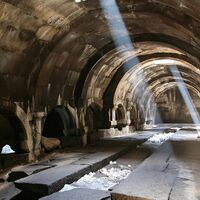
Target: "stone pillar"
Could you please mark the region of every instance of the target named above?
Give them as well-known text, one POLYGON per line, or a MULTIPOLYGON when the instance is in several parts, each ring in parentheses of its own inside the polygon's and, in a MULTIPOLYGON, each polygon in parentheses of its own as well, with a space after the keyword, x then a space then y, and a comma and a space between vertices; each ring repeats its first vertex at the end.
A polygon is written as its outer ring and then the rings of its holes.
POLYGON ((79 125, 79 129, 83 131, 82 140, 82 145, 85 146, 87 145, 87 141, 88 133, 89 129, 88 131, 88 126, 86 126, 85 117, 84 109, 82 108, 80 108, 80 110, 78 112, 79 125))
POLYGON ((116 116, 116 109, 114 108, 112 108, 111 113, 112 111, 111 118, 111 127, 117 125, 116 116))
POLYGON ((130 114, 130 110, 127 110, 126 113, 126 119, 127 125, 130 125, 131 123, 130 114))
POLYGON ((42 121, 45 116, 45 112, 35 112, 37 113, 33 113, 34 129, 34 133, 33 137, 34 141, 34 151, 37 153, 35 154, 39 154, 41 149, 41 145, 42 131, 42 121))

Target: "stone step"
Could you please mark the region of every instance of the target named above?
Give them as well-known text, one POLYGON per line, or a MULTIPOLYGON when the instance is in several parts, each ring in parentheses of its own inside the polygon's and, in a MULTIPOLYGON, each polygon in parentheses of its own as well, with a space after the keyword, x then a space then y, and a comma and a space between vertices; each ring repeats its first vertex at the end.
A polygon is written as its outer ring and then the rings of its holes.
POLYGON ((65 200, 69 199, 70 200, 97 200, 108 199, 110 196, 110 192, 106 191, 98 190, 86 189, 78 188, 76 189, 71 190, 64 192, 58 192, 48 196, 42 198, 39 200, 57 200, 61 199, 65 200))
POLYGON ((64 185, 68 183, 69 184, 77 180, 84 175, 92 171, 95 171, 99 169, 108 164, 111 160, 115 160, 116 159, 128 151, 133 147, 129 147, 131 146, 126 147, 122 146, 124 147, 116 147, 108 148, 102 152, 93 153, 86 156, 85 156, 78 161, 76 161, 70 164, 64 165, 58 167, 54 167, 30 176, 21 179, 15 182, 16 187, 22 190, 23 191, 29 191, 40 195, 43 196, 59 191, 64 185))

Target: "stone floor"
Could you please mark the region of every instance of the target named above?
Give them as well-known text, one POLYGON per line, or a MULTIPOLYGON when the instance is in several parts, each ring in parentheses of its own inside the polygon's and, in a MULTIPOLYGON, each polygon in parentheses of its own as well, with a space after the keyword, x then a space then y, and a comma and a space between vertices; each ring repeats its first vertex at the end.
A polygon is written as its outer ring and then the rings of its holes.
POLYGON ((0 183, 0 200, 17 199, 39 199, 43 196, 43 200, 51 199, 90 200, 111 199, 115 200, 134 199, 179 200, 200 200, 200 193, 198 189, 200 185, 200 142, 197 138, 197 134, 195 130, 180 130, 173 135, 169 141, 161 145, 154 145, 150 146, 143 143, 156 132, 148 131, 140 132, 139 134, 126 137, 118 137, 111 139, 107 139, 101 142, 102 145, 80 149, 71 148, 60 152, 55 152, 37 163, 15 167, 10 174, 9 178, 11 182, 7 182, 0 183), (128 178, 122 181, 116 186, 108 191, 95 190, 79 188, 64 192, 58 192, 66 183, 70 184, 85 174, 91 171, 95 171, 105 166, 106 170, 113 166, 108 163, 112 160, 116 160, 118 165, 130 165, 132 171, 128 178), (25 177, 20 180, 19 177, 25 177), (52 195, 46 196, 52 193, 52 195))
POLYGON ((174 134, 171 140, 162 145, 134 171, 130 175, 127 179, 114 188, 111 195, 113 200, 128 199, 126 200, 144 199, 175 200, 200 200, 200 193, 199 189, 200 183, 200 142, 197 138, 196 131, 183 131, 181 130, 174 134))
POLYGON ((81 148, 68 148, 64 150, 54 152, 44 158, 38 162, 27 165, 15 167, 6 173, 1 175, 3 178, 9 180, 0 183, 0 199, 27 199, 26 194, 27 192, 29 196, 31 191, 35 193, 31 195, 32 199, 37 199, 42 196, 55 192, 62 188, 65 183, 70 183, 74 181, 85 174, 91 171, 95 171, 100 168, 106 165, 111 161, 116 159, 131 149, 144 142, 151 134, 145 133, 137 136, 134 134, 131 138, 127 139, 123 137, 118 140, 115 139, 102 142, 99 145, 81 148), (16 184, 18 188, 15 187, 16 184))

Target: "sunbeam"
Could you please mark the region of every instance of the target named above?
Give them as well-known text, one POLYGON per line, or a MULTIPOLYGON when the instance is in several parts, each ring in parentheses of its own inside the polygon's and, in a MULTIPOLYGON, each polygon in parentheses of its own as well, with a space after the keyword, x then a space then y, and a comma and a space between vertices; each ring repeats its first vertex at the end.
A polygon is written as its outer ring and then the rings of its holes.
POLYGON ((196 127, 198 135, 199 138, 200 136, 200 132, 198 128, 198 126, 200 123, 200 118, 192 99, 187 88, 188 87, 186 87, 179 70, 178 70, 177 66, 173 65, 171 66, 170 67, 170 71, 171 71, 175 81, 176 81, 177 85, 185 103, 189 111, 193 121, 196 127))
MULTIPOLYGON (((104 12, 104 14, 107 20, 112 37, 116 47, 118 49, 119 55, 120 53, 123 58, 123 53, 121 53, 121 48, 126 46, 127 50, 135 52, 135 50, 131 40, 127 29, 123 20, 117 4, 115 0, 101 0, 100 2, 104 12)), ((140 79, 143 80, 143 86, 145 86, 147 92, 151 97, 151 92, 149 87, 146 81, 144 80, 146 79, 143 71, 141 69, 140 79)), ((158 110, 157 105, 154 99, 153 98, 153 102, 157 115, 157 121, 159 121, 159 123, 163 123, 162 122, 161 116, 158 110)), ((133 66, 137 66, 140 62, 140 61, 137 56, 136 59, 134 61, 133 66)), ((130 68, 126 62, 124 65, 125 68, 130 68)), ((153 122, 156 120, 152 119, 152 123, 153 122)))

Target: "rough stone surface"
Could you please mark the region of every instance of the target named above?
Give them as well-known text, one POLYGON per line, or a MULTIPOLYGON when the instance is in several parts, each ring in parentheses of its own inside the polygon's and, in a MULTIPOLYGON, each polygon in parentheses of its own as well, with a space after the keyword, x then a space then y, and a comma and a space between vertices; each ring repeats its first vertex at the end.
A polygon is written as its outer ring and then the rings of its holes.
POLYGON ((63 192, 52 194, 52 195, 41 198, 40 200, 68 200, 66 199, 73 200, 99 200, 106 199, 110 197, 110 192, 106 191, 97 190, 83 189, 79 188, 81 189, 74 189, 69 191, 63 192))

